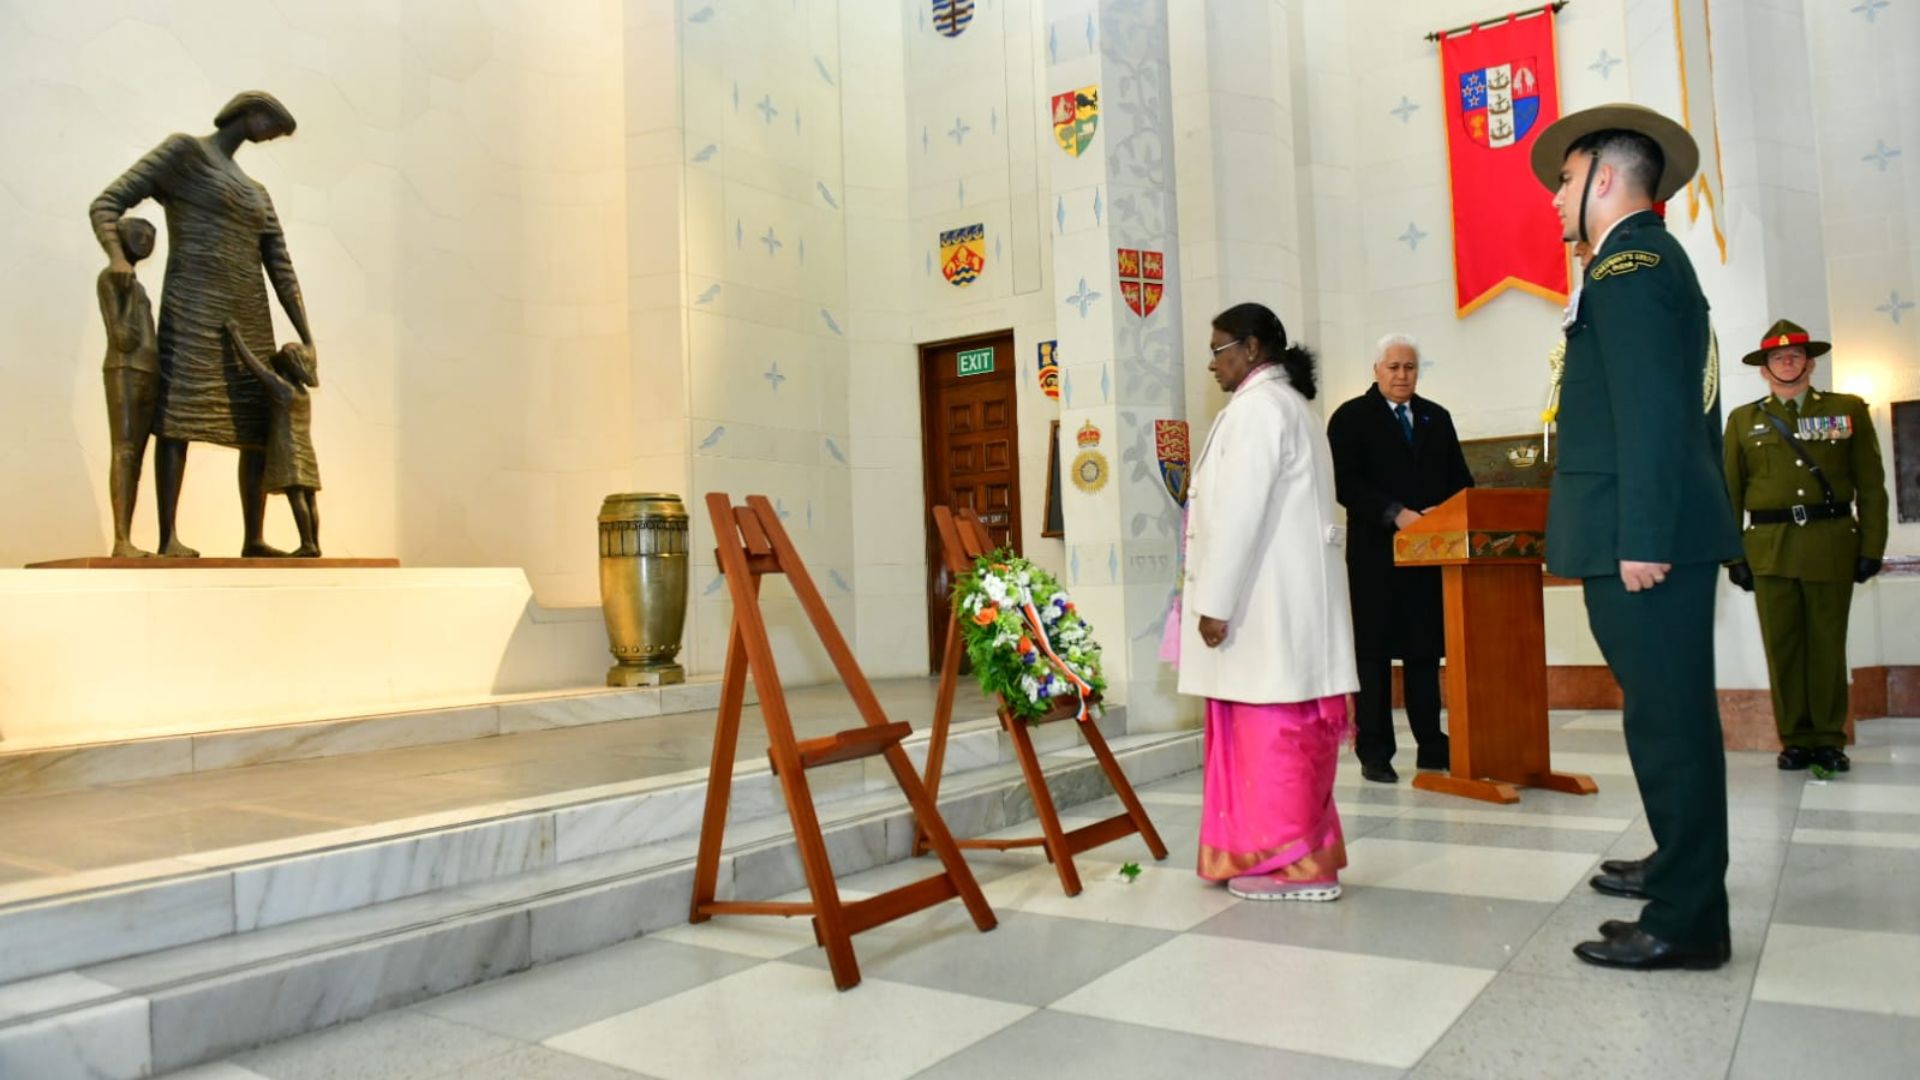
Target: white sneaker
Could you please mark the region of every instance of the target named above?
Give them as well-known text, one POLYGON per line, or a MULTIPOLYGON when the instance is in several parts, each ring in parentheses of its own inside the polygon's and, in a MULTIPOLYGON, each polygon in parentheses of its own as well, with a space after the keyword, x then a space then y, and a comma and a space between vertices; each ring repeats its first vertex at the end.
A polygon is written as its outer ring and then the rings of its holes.
POLYGON ((1336 882, 1289 882, 1262 875, 1234 877, 1228 883, 1228 892, 1241 899, 1260 901, 1328 902, 1338 900, 1342 894, 1341 886, 1336 882))

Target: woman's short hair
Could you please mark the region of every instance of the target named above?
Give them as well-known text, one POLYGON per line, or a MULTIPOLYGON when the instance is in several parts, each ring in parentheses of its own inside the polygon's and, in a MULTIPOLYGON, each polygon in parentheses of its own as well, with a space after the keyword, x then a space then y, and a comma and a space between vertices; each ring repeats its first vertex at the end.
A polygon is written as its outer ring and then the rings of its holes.
POLYGON ((265 91, 245 91, 234 96, 216 115, 214 122, 216 128, 224 127, 228 124, 255 110, 264 111, 277 120, 288 134, 294 133, 296 123, 292 115, 278 99, 265 91))

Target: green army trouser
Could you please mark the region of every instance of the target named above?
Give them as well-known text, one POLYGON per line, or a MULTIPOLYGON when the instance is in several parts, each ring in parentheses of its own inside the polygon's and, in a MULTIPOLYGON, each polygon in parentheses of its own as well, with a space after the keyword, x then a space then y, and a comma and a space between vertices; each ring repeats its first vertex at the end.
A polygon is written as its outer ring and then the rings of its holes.
POLYGON ((1629 594, 1618 575, 1582 579, 1590 629, 1623 692, 1625 742, 1657 849, 1645 873, 1648 902, 1638 921, 1649 934, 1684 948, 1712 949, 1728 939, 1729 913, 1725 877, 1729 856, 1726 764, 1715 679, 1713 627, 1717 564, 1674 564, 1661 585, 1629 594))
POLYGON ((1782 745, 1810 749, 1845 747, 1849 692, 1846 646, 1853 582, 1808 581, 1795 577, 1756 575, 1754 591, 1770 678, 1773 709, 1782 745))

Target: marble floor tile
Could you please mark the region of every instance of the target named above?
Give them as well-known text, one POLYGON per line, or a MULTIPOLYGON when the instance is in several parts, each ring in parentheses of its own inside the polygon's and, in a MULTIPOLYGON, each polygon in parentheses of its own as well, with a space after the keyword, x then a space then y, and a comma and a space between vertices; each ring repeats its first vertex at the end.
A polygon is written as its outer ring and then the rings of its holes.
MULTIPOLYGON (((781 958, 800 950, 817 948, 810 917, 735 916, 717 915, 700 924, 684 923, 649 935, 648 940, 673 942, 763 960, 781 958)), ((839 883, 837 890, 843 901, 860 899, 872 894, 839 883)), ((804 902, 810 897, 804 892, 786 894, 773 899, 783 902, 804 902)), ((858 954, 861 938, 855 937, 855 949, 858 954)))
POLYGON ((1194 933, 1317 949, 1359 953, 1495 970, 1507 965, 1554 910, 1549 904, 1478 897, 1454 896, 1376 887, 1349 891, 1338 902, 1326 904, 1240 903, 1192 929, 1194 933))
POLYGON ((1083 855, 1074 859, 1084 890, 1076 897, 1065 896, 1053 867, 1044 863, 982 886, 989 903, 997 911, 1008 910, 1173 931, 1185 931, 1239 902, 1223 886, 1208 884, 1188 869, 1145 864, 1138 878, 1130 882, 1118 875, 1122 862, 1083 855))
POLYGON ((1920 1018, 1920 942, 1920 934, 1879 932, 1799 925, 1776 921, 1770 929, 1753 992, 1753 1000, 1792 1005, 1809 1005, 1920 1018))
POLYGON ((1757 1001, 1750 1003, 1729 1076, 1730 1080, 1789 1080, 1842 1073, 1850 1080, 1910 1080, 1920 1062, 1920 1019, 1835 1009, 1757 1001))
POLYGON ((217 1062, 168 1073, 161 1080, 275 1080, 230 1062, 217 1062))
POLYGON ((1026 1007, 906 985, 868 976, 856 989, 842 993, 820 971, 781 962, 770 962, 545 1041, 550 1048, 670 1080, 791 1080, 795 1077, 831 1077, 837 1080, 901 1080, 1016 1022, 1033 1011, 1026 1007))
MULTIPOLYGON (((944 905, 860 934, 855 941, 863 976, 1031 1006, 1046 1005, 1168 939, 1171 933, 1121 924, 1059 918, 1016 911, 1000 911, 996 928, 982 935, 963 908, 944 905)), ((823 949, 791 955, 786 962, 827 970, 823 949)))
POLYGON ((1053 1080, 1117 1080, 1130 1077, 1173 1077, 1201 1073, 1209 1080, 1389 1080, 1402 1074, 1395 1069, 1056 1012, 1049 1010, 1036 1013, 917 1074, 915 1080, 975 1080, 979 1078, 1043 1076, 1053 1080))
POLYGON ((1572 814, 1548 814, 1534 813, 1523 803, 1516 809, 1480 809, 1468 807, 1408 807, 1399 816, 1406 820, 1436 821, 1453 823, 1495 825, 1618 834, 1633 824, 1634 818, 1629 816, 1613 817, 1572 814))
POLYGON ((1379 838, 1526 850, 1602 854, 1613 845, 1617 834, 1586 830, 1568 830, 1544 827, 1537 822, 1553 820, 1542 818, 1527 826, 1472 822, 1423 820, 1404 815, 1371 831, 1368 835, 1379 838))
POLYGON ((1898 784, 1874 784, 1858 782, 1850 779, 1821 784, 1809 783, 1805 786, 1800 805, 1802 809, 1898 814, 1920 814, 1920 783, 1898 784))
POLYGON ((1920 851, 1856 847, 1793 844, 1789 850, 1779 882, 1775 918, 1782 923, 1920 934, 1920 851))
POLYGON ((1596 776, 1631 778, 1633 774, 1631 762, 1623 749, 1612 753, 1572 751, 1564 751, 1556 747, 1551 752, 1551 766, 1556 771, 1580 773, 1596 776))
MULTIPOLYGON (((931 853, 852 874, 840 880, 843 888, 874 894, 912 883, 941 872, 943 866, 931 853)), ((1045 858, 1036 851, 1028 850, 995 851, 984 849, 963 850, 962 855, 977 883, 981 885, 1028 869, 1043 862, 1045 858)))
POLYGON ((1618 713, 1589 713, 1559 726, 1556 730, 1563 731, 1582 731, 1622 733, 1624 729, 1622 718, 1618 713))
POLYGON ((1796 817, 1796 827, 1812 829, 1881 832, 1920 834, 1920 814, 1899 814, 1801 809, 1796 817))
POLYGON ((539 1046, 528 1046, 463 1066, 453 1071, 420 1076, 420 1080, 653 1080, 642 1074, 539 1046))
POLYGON ((414 1010, 518 1040, 534 1043, 749 968, 759 961, 737 954, 693 947, 649 937, 620 944, 458 991, 415 1006, 414 1010))
POLYGON ((1733 998, 1653 990, 1625 985, 1596 969, 1580 980, 1511 973, 1500 974, 1424 1059, 1417 1076, 1525 1078, 1548 1077, 1603 1077, 1614 1080, 1715 1080, 1725 1076, 1739 1031, 1744 1002, 1733 998))
POLYGON ((1400 1068, 1412 1067, 1492 979, 1492 972, 1454 966, 1187 934, 1151 951, 1054 1004, 1054 1010, 1214 1038, 1400 1068), (1356 1018, 1375 1015, 1385 1000, 1397 1002, 1392 1024, 1356 1022, 1356 1018))
POLYGON ((1878 848, 1920 852, 1920 832, 1902 832, 1798 827, 1792 834, 1792 843, 1799 844, 1878 848))
POLYGON ((1538 902, 1558 902, 1591 871, 1597 860, 1592 854, 1537 851, 1366 837, 1349 844, 1349 865, 1341 878, 1349 890, 1371 886, 1538 902))
POLYGON ((408 1011, 390 1012, 232 1056, 233 1063, 276 1080, 407 1080, 423 1075, 462 1070, 464 1066, 513 1051, 522 1044, 464 1025, 408 1011))
POLYGON ((326 831, 355 823, 344 817, 243 808, 225 804, 147 818, 130 818, 76 833, 76 839, 138 843, 142 850, 163 857, 217 850, 326 831))

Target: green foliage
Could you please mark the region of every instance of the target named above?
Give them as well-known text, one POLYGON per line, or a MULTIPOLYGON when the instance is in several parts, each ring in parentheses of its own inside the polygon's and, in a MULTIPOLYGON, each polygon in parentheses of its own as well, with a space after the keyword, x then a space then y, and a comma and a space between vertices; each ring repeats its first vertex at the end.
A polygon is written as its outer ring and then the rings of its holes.
POLYGON ((1079 690, 1066 673, 1070 672, 1097 693, 1104 690, 1099 649, 1088 626, 1057 581, 1049 573, 1003 549, 981 557, 970 571, 956 579, 952 594, 954 610, 975 675, 984 692, 1000 695, 1014 716, 1031 720, 1047 714, 1055 698, 1074 696, 1079 690), (1048 645, 1066 671, 1049 658, 1043 644, 1048 645), (1025 611, 1030 603, 1033 617, 1025 611))

